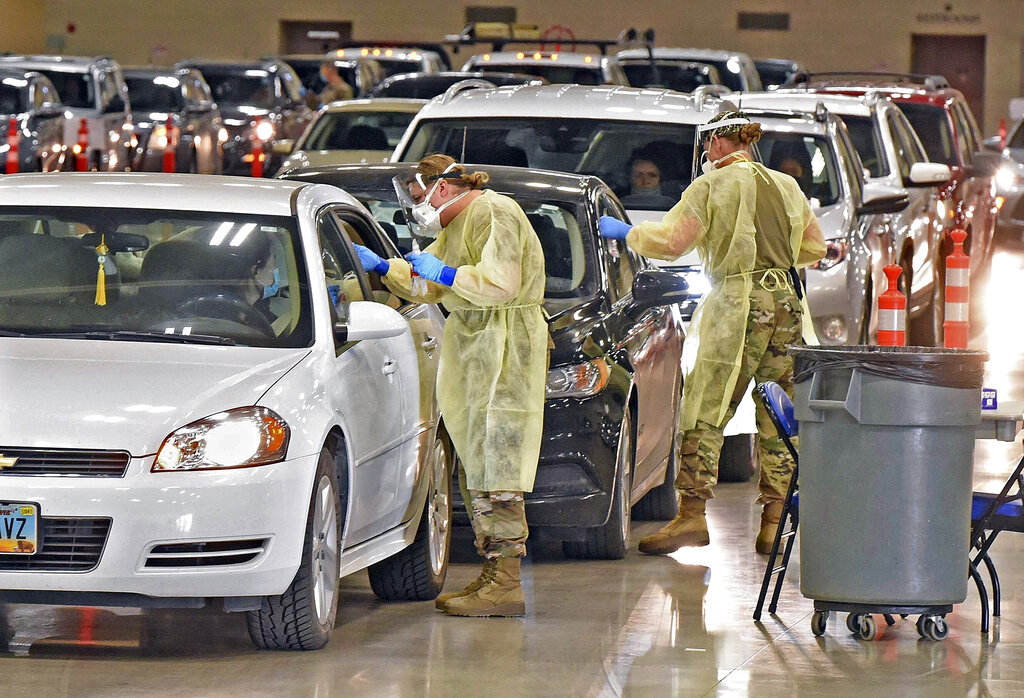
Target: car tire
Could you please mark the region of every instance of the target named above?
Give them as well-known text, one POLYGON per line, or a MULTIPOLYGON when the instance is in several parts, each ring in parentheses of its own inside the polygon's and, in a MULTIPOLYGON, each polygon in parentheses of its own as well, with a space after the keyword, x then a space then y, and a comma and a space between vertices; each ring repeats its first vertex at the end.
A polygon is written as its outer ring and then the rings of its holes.
POLYGON ((319 456, 307 518, 300 566, 291 584, 282 595, 263 597, 260 609, 247 612, 248 631, 254 644, 263 649, 298 650, 313 650, 323 648, 329 640, 336 619, 339 591, 341 539, 341 519, 339 491, 335 461, 325 448, 319 456))
POLYGON ((641 520, 666 521, 674 519, 678 512, 679 503, 675 483, 677 468, 677 458, 675 444, 673 443, 664 482, 646 493, 633 507, 632 516, 633 520, 641 520))
POLYGON ((758 470, 758 438, 756 434, 738 434, 725 437, 720 455, 718 468, 719 468, 718 478, 719 482, 747 482, 758 470))
POLYGON ((563 541, 563 552, 568 557, 578 559, 624 559, 628 548, 631 513, 630 500, 632 472, 635 459, 635 447, 633 437, 632 416, 630 410, 626 409, 620 428, 619 442, 616 454, 616 480, 613 488, 611 508, 608 519, 604 525, 585 529, 583 541, 563 541))
POLYGON ((421 601, 434 599, 441 591, 445 581, 451 544, 452 498, 452 470, 445 441, 437 438, 431 452, 431 481, 418 528, 413 543, 392 556, 370 566, 368 572, 371 587, 376 596, 383 600, 421 601))

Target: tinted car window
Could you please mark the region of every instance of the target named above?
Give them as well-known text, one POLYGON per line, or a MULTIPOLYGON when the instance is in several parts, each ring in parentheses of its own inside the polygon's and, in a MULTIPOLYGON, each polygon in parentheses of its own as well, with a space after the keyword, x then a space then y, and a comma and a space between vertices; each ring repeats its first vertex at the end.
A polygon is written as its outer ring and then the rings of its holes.
POLYGON ((850 138, 864 166, 868 171, 871 177, 881 177, 889 174, 889 167, 875 119, 869 117, 843 116, 843 120, 847 127, 850 138))
POLYGON ((90 75, 82 73, 74 73, 46 70, 40 71, 48 77, 55 87, 63 102, 66 106, 78 108, 95 108, 96 102, 95 85, 90 75))
POLYGON ((264 71, 255 70, 223 71, 206 68, 203 73, 211 89, 215 101, 221 106, 250 106, 267 109, 274 108, 274 79, 264 71))
POLYGON ((727 60, 711 60, 701 59, 702 62, 712 65, 718 70, 722 84, 726 85, 729 89, 736 91, 743 91, 746 87, 744 80, 744 67, 738 59, 732 58, 727 60))
POLYGON ((952 114, 956 123, 956 134, 962 160, 964 164, 968 166, 972 164, 974 152, 979 149, 979 145, 973 139, 972 125, 969 121, 965 110, 962 105, 957 103, 953 105, 952 114))
MULTIPOLYGON (((523 117, 488 119, 442 119, 421 121, 403 157, 404 161, 417 161, 430 153, 445 153, 462 162, 518 166, 598 176, 622 196, 629 192, 631 163, 636 159, 649 159, 659 166, 662 194, 675 200, 690 181, 695 127, 690 125, 585 119, 559 119, 523 117)), ((638 202, 630 208, 664 210, 661 204, 646 206, 638 202)))
POLYGON ((863 171, 864 167, 850 138, 848 129, 838 127, 837 132, 839 140, 837 147, 840 154, 839 158, 841 162, 851 189, 851 193, 854 201, 861 201, 864 180, 863 171))
POLYGON ((26 105, 23 97, 24 91, 22 88, 0 83, 0 113, 5 115, 21 113, 26 110, 26 105))
POLYGON ((904 112, 925 149, 929 161, 955 166, 960 165, 956 153, 954 139, 950 123, 944 108, 927 104, 903 102, 899 102, 898 106, 904 112))
POLYGON ((314 123, 307 138, 300 147, 304 150, 382 150, 394 148, 415 116, 415 112, 401 112, 369 111, 363 112, 345 111, 343 112, 325 112, 314 123))
POLYGON ((177 78, 169 77, 141 78, 127 77, 126 81, 132 108, 139 111, 162 112, 180 111, 184 106, 180 84, 177 78))
POLYGON ((417 60, 403 60, 383 58, 375 55, 373 59, 383 68, 386 77, 393 75, 402 73, 415 72, 421 70, 422 66, 421 62, 417 60))
MULTIPOLYGON (((498 65, 488 62, 487 67, 496 70, 506 70, 514 72, 542 77, 552 84, 574 84, 594 86, 604 84, 605 80, 601 67, 597 64, 593 68, 571 67, 573 66, 526 63, 516 63, 505 65, 498 65)), ((475 68, 480 69, 483 65, 477 64, 475 68)))
POLYGON ((778 132, 764 132, 758 145, 763 161, 771 168, 793 176, 808 199, 816 206, 826 206, 834 204, 838 201, 840 193, 837 168, 833 153, 826 139, 822 137, 778 132))
POLYGON ((621 65, 630 85, 636 87, 653 86, 657 77, 657 85, 680 92, 693 92, 697 87, 712 83, 707 74, 698 67, 662 62, 657 62, 657 76, 647 61, 632 61, 621 65))

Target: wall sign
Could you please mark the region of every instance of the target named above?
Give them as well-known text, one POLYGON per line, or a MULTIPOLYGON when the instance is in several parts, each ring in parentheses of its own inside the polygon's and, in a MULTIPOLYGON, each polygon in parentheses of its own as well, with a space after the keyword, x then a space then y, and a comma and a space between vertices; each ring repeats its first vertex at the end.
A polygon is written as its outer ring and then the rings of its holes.
POLYGON ((955 12, 952 4, 945 4, 942 12, 926 12, 918 13, 916 17, 918 22, 926 24, 957 25, 977 25, 981 23, 981 15, 955 12))

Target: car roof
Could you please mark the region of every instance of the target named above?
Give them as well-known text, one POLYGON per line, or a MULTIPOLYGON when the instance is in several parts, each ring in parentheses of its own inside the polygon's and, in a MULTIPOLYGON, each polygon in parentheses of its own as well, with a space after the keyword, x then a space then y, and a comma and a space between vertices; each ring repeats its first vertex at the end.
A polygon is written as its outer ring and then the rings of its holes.
POLYGON ((567 65, 574 68, 589 68, 600 69, 603 63, 608 61, 609 57, 598 54, 590 54, 553 51, 512 51, 490 52, 469 57, 465 65, 472 64, 474 69, 491 64, 512 65, 516 64, 531 65, 539 64, 550 65, 567 65))
POLYGON ((95 65, 100 63, 113 62, 112 58, 108 56, 85 57, 81 56, 33 55, 9 55, 0 57, 0 65, 10 64, 34 70, 55 70, 63 72, 87 72, 95 65))
POLYGON ((578 118, 611 120, 686 123, 705 123, 716 111, 709 104, 707 111, 701 108, 702 100, 699 96, 662 89, 635 88, 615 86, 544 85, 538 86, 517 85, 488 89, 472 89, 463 91, 446 103, 441 96, 436 98, 421 111, 418 119, 462 117, 512 117, 531 116, 543 118, 578 118))
MULTIPOLYGON (((652 49, 654 58, 689 60, 712 60, 721 61, 736 58, 750 59, 747 53, 733 51, 698 48, 679 48, 657 47, 652 49)), ((619 58, 627 58, 632 59, 649 57, 648 49, 642 48, 622 50, 615 55, 619 58)))
POLYGON ((861 98, 855 96, 790 90, 778 90, 770 92, 748 92, 725 95, 724 99, 735 103, 742 109, 750 108, 773 109, 789 109, 802 112, 814 113, 820 103, 829 111, 842 115, 867 117, 872 115, 874 109, 861 98))
POLYGON ((145 67, 132 67, 122 68, 122 73, 124 77, 176 77, 185 72, 195 70, 194 68, 187 68, 161 67, 147 66, 145 67))
POLYGON ((398 112, 415 113, 421 110, 423 106, 427 104, 429 100, 421 99, 397 98, 381 97, 383 98, 343 100, 334 102, 327 105, 323 110, 332 113, 336 113, 352 111, 371 112, 398 112))
POLYGON ((301 184, 284 181, 221 176, 149 173, 80 173, 40 174, 9 174, 0 179, 0 206, 66 206, 184 210, 280 216, 294 216, 292 200, 301 184))
POLYGON ((190 58, 177 62, 174 67, 193 67, 214 72, 219 69, 227 70, 234 69, 259 69, 269 71, 275 70, 285 62, 275 58, 244 60, 212 59, 190 58))
POLYGON ((377 46, 371 44, 363 46, 351 46, 337 50, 328 54, 347 59, 364 58, 382 58, 393 60, 421 61, 425 58, 434 57, 439 57, 438 53, 430 50, 414 48, 377 46))
POLYGON ((851 95, 876 94, 886 96, 898 101, 910 101, 945 106, 955 101, 963 101, 964 97, 961 92, 951 87, 946 79, 939 75, 926 75, 879 73, 841 73, 798 74, 799 81, 790 88, 812 91, 819 93, 838 93, 851 95))
POLYGON ((796 110, 791 111, 783 110, 753 108, 745 111, 752 120, 764 126, 766 130, 789 131, 802 134, 825 135, 827 131, 827 124, 823 121, 816 118, 814 114, 796 110))

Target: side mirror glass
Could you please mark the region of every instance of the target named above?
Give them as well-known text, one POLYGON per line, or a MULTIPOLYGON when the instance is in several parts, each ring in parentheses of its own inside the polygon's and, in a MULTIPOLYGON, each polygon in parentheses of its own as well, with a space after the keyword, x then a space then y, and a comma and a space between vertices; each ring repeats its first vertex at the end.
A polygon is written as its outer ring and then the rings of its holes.
POLYGON ((855 214, 859 216, 881 214, 891 214, 900 212, 909 205, 909 199, 907 193, 904 189, 873 182, 864 183, 861 204, 855 210, 855 214))
POLYGON ((673 272, 655 269, 648 269, 640 272, 634 277, 632 288, 633 297, 631 307, 635 311, 642 311, 650 308, 686 302, 690 298, 689 286, 685 278, 681 275, 673 272))
POLYGON ((342 316, 334 324, 334 336, 339 344, 367 339, 376 339, 396 337, 409 330, 408 322, 397 311, 384 304, 366 301, 354 301, 337 307, 342 316))
POLYGON ((941 185, 949 181, 952 176, 952 172, 949 166, 941 163, 919 162, 912 165, 907 181, 904 182, 905 186, 922 187, 928 187, 941 185))

